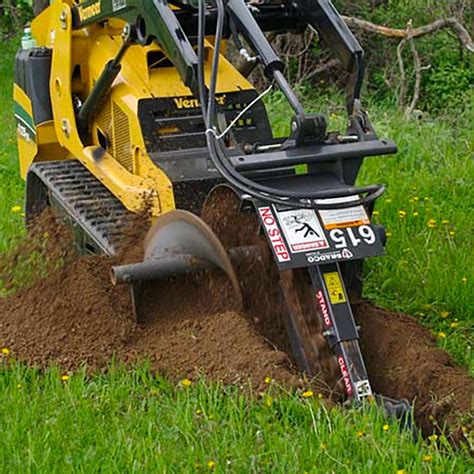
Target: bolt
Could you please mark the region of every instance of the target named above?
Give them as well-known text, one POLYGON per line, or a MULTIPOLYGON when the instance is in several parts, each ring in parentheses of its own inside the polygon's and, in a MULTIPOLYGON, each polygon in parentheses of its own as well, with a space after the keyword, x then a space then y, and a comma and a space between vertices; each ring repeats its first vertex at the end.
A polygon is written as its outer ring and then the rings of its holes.
POLYGON ((67 137, 65 138, 69 138, 70 134, 70 125, 68 120, 66 119, 62 119, 61 124, 61 129, 64 134, 67 137))
POLYGON ((128 24, 126 24, 123 29, 122 32, 122 39, 124 42, 128 40, 130 33, 130 25, 128 24))
POLYGON ((66 10, 63 10, 61 13, 59 18, 61 23, 61 27, 63 30, 67 29, 67 22, 68 16, 66 10))

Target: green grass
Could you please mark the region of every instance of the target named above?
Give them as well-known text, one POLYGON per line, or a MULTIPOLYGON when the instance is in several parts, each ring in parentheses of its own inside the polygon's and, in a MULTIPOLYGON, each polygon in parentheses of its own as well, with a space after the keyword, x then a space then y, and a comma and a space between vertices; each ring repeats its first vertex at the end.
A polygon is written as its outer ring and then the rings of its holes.
MULTIPOLYGON (((44 374, 33 369, 11 363, 5 358, 0 364, 0 471, 5 472, 196 472, 210 470, 208 463, 213 460, 217 472, 365 472, 395 473, 403 468, 406 473, 425 472, 453 473, 474 472, 472 460, 465 451, 453 452, 442 438, 436 442, 413 441, 408 432, 400 432, 394 423, 384 432, 385 421, 378 410, 360 411, 324 408, 314 397, 304 400, 299 393, 286 393, 273 387, 261 398, 248 391, 197 382, 187 389, 174 386, 161 378, 154 378, 144 366, 131 372, 115 367, 106 375, 86 376, 80 371, 63 383, 60 371, 53 369, 44 374)), ((471 249, 474 201, 472 187, 474 172, 472 159, 472 114, 467 113, 450 124, 443 119, 406 122, 392 107, 373 106, 371 110, 380 134, 394 138, 401 148, 397 157, 369 159, 360 181, 388 183, 388 191, 378 205, 379 218, 389 229, 388 256, 370 261, 367 266, 366 293, 379 304, 417 314, 435 333, 444 332, 447 338, 439 338, 439 344, 447 348, 459 363, 473 370, 472 331, 473 254, 471 249), (426 226, 430 219, 437 221, 434 229, 426 226), (407 213, 403 219, 398 216, 401 210, 407 213)), ((14 45, 3 44, 0 60, 1 138, 0 161, 0 252, 10 248, 23 232, 21 212, 12 212, 12 208, 23 204, 23 184, 18 175, 11 93, 14 45)), ((279 130, 287 127, 287 117, 276 94, 270 101, 279 130)), ((341 106, 331 104, 330 113, 333 124, 342 124, 341 106)))
POLYGON ((3 42, 0 54, 0 107, 0 230, 0 252, 5 251, 16 238, 23 233, 23 203, 24 185, 19 176, 19 171, 16 148, 15 121, 13 117, 13 104, 12 95, 13 91, 12 76, 14 65, 14 55, 18 45, 12 42, 3 42), (21 212, 11 212, 17 206, 21 206, 21 212))
POLYGON ((290 473, 395 473, 402 468, 407 473, 421 472, 440 473, 467 473, 474 467, 467 455, 453 452, 443 438, 427 443, 419 439, 415 442, 410 433, 383 419, 378 410, 353 410, 327 409, 314 397, 304 399, 300 394, 286 394, 272 385, 264 396, 253 396, 245 390, 197 382, 186 388, 179 384, 175 386, 160 378, 154 378, 145 367, 131 371, 116 368, 106 375, 87 377, 81 372, 75 374, 67 381, 62 381, 60 371, 53 369, 44 374, 14 364, 0 366, 0 389, 1 397, 0 420, 0 464, 4 473, 45 472, 51 473, 84 472, 221 472, 249 473, 253 472, 290 473))

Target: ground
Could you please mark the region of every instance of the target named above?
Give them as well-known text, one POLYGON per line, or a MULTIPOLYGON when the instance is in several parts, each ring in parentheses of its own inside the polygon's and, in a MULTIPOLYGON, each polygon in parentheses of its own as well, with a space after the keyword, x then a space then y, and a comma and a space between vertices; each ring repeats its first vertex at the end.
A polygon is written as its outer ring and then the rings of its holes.
MULTIPOLYGON (((173 382, 152 374, 143 362, 132 372, 114 364, 106 374, 87 375, 83 370, 68 373, 56 368, 41 372, 14 362, 14 355, 4 346, 0 366, 0 465, 8 472, 189 472, 213 470, 219 472, 406 472, 473 472, 474 465, 466 449, 453 450, 442 435, 413 439, 413 434, 386 420, 378 409, 356 410, 326 407, 313 392, 304 388, 287 392, 278 388, 270 378, 262 382, 268 387, 259 395, 244 388, 228 387, 199 380, 173 382)), ((399 144, 400 152, 396 157, 369 159, 359 183, 382 182, 388 184, 388 191, 377 206, 377 218, 387 226, 389 238, 386 257, 372 260, 366 268, 366 295, 380 305, 415 315, 434 332, 440 347, 447 349, 458 363, 473 373, 472 336, 474 254, 471 249, 474 211, 472 143, 472 110, 468 109, 457 117, 424 117, 420 120, 406 120, 390 105, 368 104, 379 134, 391 137, 399 144)), ((18 176, 11 94, 14 44, 8 44, 2 49, 0 67, 1 130, 0 171, 0 251, 11 249, 23 232, 23 184, 18 176)), ((282 128, 284 114, 278 95, 270 99, 276 129, 282 128)), ((342 108, 331 103, 328 110, 334 124, 342 119, 342 108)))

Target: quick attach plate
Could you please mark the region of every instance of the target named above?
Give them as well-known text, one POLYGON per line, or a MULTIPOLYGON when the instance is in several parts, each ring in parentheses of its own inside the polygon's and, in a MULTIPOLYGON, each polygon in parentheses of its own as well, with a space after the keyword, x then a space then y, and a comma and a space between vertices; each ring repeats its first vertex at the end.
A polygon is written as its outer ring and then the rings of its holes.
MULTIPOLYGON (((299 209, 273 205, 259 201, 254 202, 261 223, 280 270, 294 268, 302 268, 320 264, 358 259, 380 255, 384 254, 384 248, 376 228, 371 224, 364 206, 357 206, 340 209, 318 211, 311 209, 299 209)), ((345 198, 329 199, 319 202, 330 203, 348 202, 358 199, 357 195, 345 198)))

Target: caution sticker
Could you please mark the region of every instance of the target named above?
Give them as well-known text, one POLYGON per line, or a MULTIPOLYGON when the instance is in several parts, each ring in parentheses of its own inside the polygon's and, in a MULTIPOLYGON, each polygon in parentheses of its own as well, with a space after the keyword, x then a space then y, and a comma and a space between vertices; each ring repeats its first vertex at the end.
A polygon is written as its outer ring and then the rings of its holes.
POLYGON ((323 275, 328 292, 330 300, 332 304, 336 304, 345 303, 346 299, 342 283, 338 272, 331 272, 329 273, 324 273, 323 275))
POLYGON ((311 251, 325 249, 329 248, 329 244, 326 238, 315 211, 311 209, 290 209, 292 210, 278 212, 277 216, 292 253, 306 252, 311 251))
MULTIPOLYGON (((364 225, 368 225, 370 221, 364 207, 362 206, 355 206, 340 209, 326 210, 320 210, 319 213, 326 229, 329 230, 337 228, 354 227, 364 225)), ((360 198, 357 196, 350 196, 346 197, 320 200, 317 201, 326 204, 334 203, 334 204, 353 201, 356 201, 360 198)))

